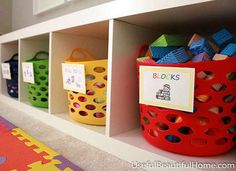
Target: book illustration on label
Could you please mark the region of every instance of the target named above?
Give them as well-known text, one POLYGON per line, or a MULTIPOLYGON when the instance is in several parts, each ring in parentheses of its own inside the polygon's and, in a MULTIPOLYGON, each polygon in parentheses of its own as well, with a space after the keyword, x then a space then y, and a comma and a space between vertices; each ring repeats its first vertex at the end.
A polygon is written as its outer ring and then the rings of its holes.
POLYGON ((162 100, 170 101, 171 100, 170 95, 170 89, 171 89, 169 84, 165 84, 164 86, 163 84, 163 89, 159 89, 157 93, 156 94, 156 98, 162 100))

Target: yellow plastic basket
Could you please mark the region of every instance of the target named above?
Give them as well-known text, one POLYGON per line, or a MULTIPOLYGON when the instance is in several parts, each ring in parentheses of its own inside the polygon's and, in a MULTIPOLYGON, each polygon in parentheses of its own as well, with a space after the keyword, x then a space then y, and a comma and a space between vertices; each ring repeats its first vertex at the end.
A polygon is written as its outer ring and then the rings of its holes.
POLYGON ((86 94, 84 94, 72 91, 68 91, 69 109, 69 114, 73 119, 82 123, 93 125, 105 125, 106 121, 106 108, 107 74, 107 60, 96 60, 84 49, 78 48, 73 50, 69 58, 66 59, 66 63, 81 64, 85 65, 86 83, 86 94), (76 58, 72 55, 77 52, 85 56, 82 58, 76 58))

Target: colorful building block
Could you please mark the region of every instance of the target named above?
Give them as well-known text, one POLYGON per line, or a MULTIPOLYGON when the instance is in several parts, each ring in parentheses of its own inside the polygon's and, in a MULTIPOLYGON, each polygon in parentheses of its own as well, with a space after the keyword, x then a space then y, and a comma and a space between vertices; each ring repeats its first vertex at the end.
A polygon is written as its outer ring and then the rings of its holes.
POLYGON ((210 57, 214 57, 212 56, 216 53, 215 52, 208 42, 207 39, 203 38, 204 39, 201 39, 191 44, 190 48, 189 48, 193 55, 195 56, 203 52, 206 52, 210 57))
POLYGON ((155 63, 162 64, 168 64, 183 63, 189 60, 189 57, 187 53, 183 47, 179 48, 169 53, 155 63))
POLYGON ((201 53, 195 56, 190 60, 193 62, 197 62, 210 61, 211 60, 209 56, 206 52, 202 52, 204 53, 201 53))
POLYGON ((225 29, 222 29, 219 31, 215 33, 211 36, 214 41, 221 49, 225 47, 228 44, 233 42, 233 36, 228 30, 224 28, 225 29))
POLYGON ((211 59, 214 60, 224 60, 228 58, 230 58, 226 55, 220 54, 215 54, 213 58, 211 59))
POLYGON ((189 46, 193 43, 203 38, 202 36, 196 33, 191 37, 191 38, 189 42, 188 41, 188 46, 189 46))
POLYGON ((172 35, 164 34, 162 35, 155 41, 151 44, 151 47, 156 46, 160 47, 175 46, 182 46, 184 43, 184 37, 179 35, 172 35))
POLYGON ((236 44, 235 43, 231 43, 229 44, 222 50, 220 54, 226 55, 230 57, 234 55, 236 55, 236 44))
POLYGON ((150 51, 152 55, 152 57, 156 62, 159 58, 160 59, 170 52, 174 50, 179 48, 179 46, 170 46, 164 47, 154 46, 150 46, 150 51))

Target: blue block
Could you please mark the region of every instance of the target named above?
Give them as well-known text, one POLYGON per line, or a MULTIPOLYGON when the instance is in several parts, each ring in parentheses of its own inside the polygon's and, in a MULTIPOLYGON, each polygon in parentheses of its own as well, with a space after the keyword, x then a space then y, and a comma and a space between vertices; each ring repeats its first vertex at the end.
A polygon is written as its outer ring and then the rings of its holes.
POLYGON ((162 64, 170 64, 183 63, 188 61, 189 60, 189 56, 188 55, 183 47, 179 48, 169 53, 155 63, 162 64))
POLYGON ((150 46, 150 51, 152 55, 152 57, 156 62, 159 58, 160 59, 170 52, 174 50, 180 48, 177 46, 170 46, 164 47, 154 46, 150 46))
POLYGON ((201 53, 205 52, 211 57, 213 57, 215 53, 214 49, 211 46, 208 42, 208 40, 204 38, 201 39, 191 44, 190 48, 189 48, 191 52, 194 55, 192 56, 196 56, 200 54, 201 53))
POLYGON ((225 47, 228 44, 233 42, 233 36, 228 30, 224 28, 225 29, 222 29, 219 31, 215 33, 211 36, 212 38, 215 42, 221 49, 225 47))
POLYGON ((229 44, 222 50, 220 54, 226 55, 230 57, 234 55, 236 55, 236 44, 232 43, 229 44))

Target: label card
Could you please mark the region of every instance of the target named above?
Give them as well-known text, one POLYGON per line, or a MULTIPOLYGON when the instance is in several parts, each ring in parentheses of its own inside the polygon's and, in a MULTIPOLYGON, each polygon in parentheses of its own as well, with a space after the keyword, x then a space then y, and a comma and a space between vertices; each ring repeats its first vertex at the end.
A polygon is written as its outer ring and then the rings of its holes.
POLYGON ((8 79, 11 80, 11 76, 10 65, 9 63, 3 63, 1 64, 2 68, 2 75, 4 79, 8 79))
POLYGON ((139 93, 140 94, 139 103, 144 104, 174 109, 191 112, 193 112, 194 96, 194 87, 195 69, 193 68, 166 67, 146 66, 140 66, 139 93))
POLYGON ((63 81, 64 89, 73 91, 81 93, 86 94, 85 70, 85 69, 84 65, 80 64, 71 64, 63 63, 62 65, 63 81))
POLYGON ((23 62, 22 65, 23 77, 23 81, 26 82, 34 84, 35 82, 34 76, 34 72, 33 63, 29 62, 23 62))

